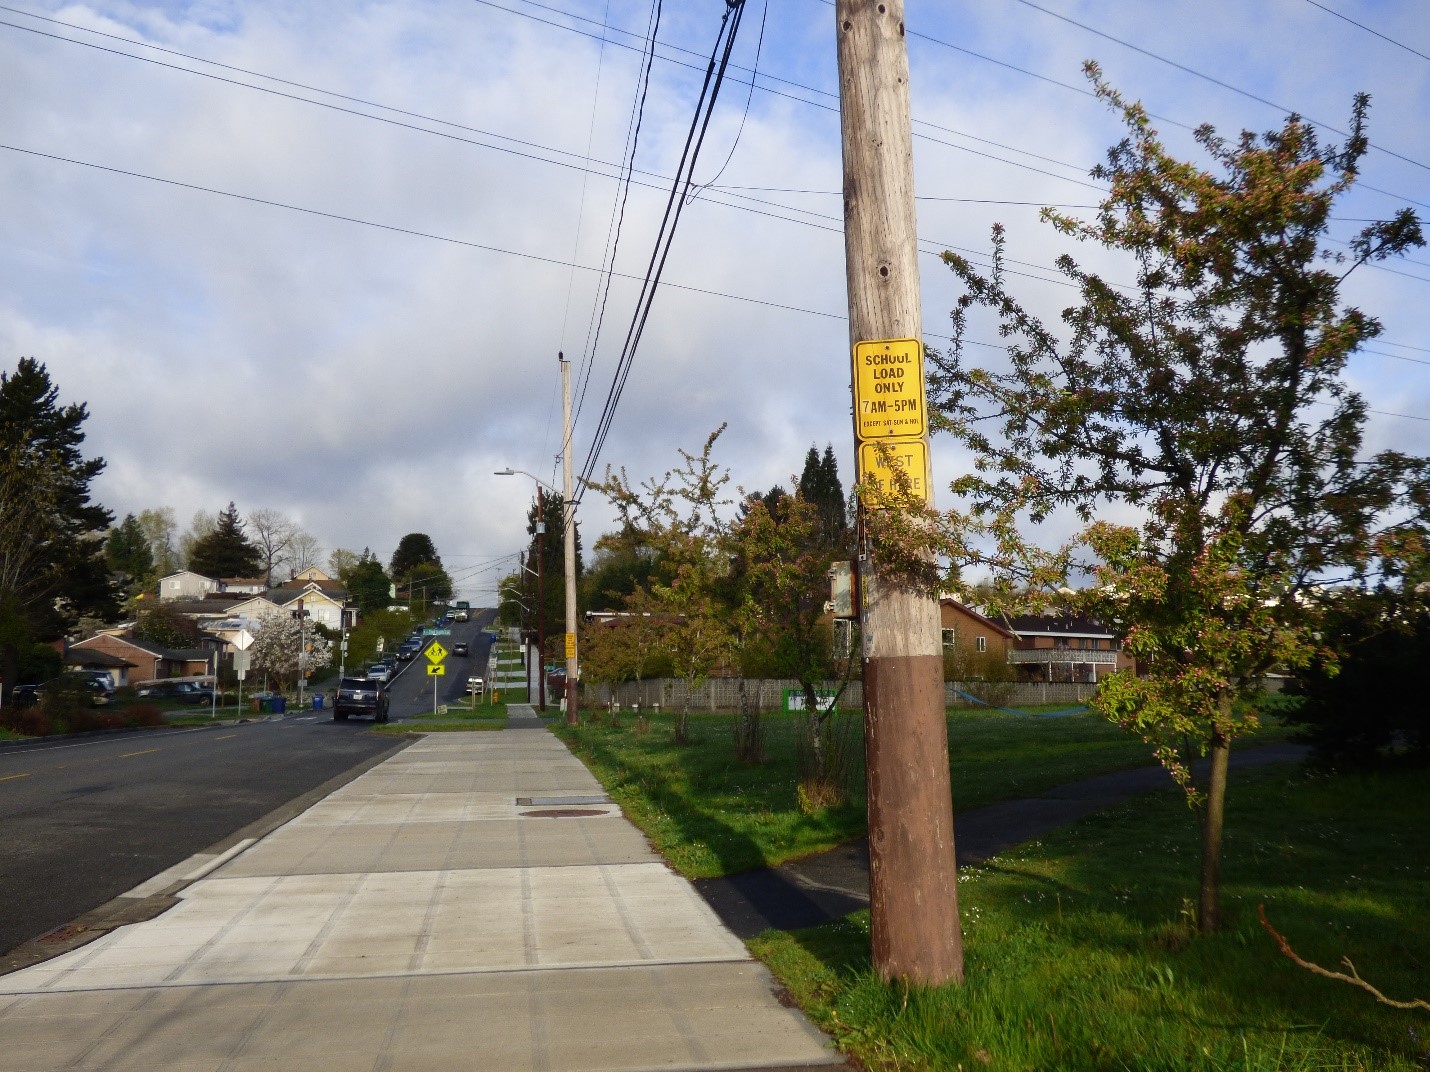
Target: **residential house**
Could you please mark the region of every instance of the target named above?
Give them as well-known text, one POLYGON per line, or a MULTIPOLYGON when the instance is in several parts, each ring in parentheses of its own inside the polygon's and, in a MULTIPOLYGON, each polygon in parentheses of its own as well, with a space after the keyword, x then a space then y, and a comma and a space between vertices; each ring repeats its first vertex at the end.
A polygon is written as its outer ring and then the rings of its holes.
POLYGON ((263 598, 276 605, 280 612, 304 612, 310 621, 338 631, 353 623, 345 616, 345 602, 328 594, 319 587, 317 582, 309 582, 300 587, 285 587, 270 589, 263 598))
MULTIPOLYGON (((101 634, 69 646, 70 659, 87 657, 79 653, 102 653, 126 664, 127 671, 121 684, 134 684, 164 678, 197 676, 210 672, 210 650, 205 648, 183 649, 169 649, 150 641, 127 637, 101 634)), ((113 667, 101 667, 113 673, 113 667)))
POLYGON ((259 621, 281 613, 281 609, 279 605, 265 595, 255 595, 228 607, 224 614, 223 618, 238 618, 259 621))
POLYGON ((1135 660, 1121 650, 1120 640, 1106 627, 1089 618, 1066 615, 1019 615, 1005 619, 1006 624, 1016 635, 1016 643, 1009 652, 1009 660, 1018 670, 1024 680, 1097 683, 1098 677, 1118 670, 1135 668, 1135 660))
POLYGON ((99 671, 108 674, 113 687, 117 688, 129 684, 130 672, 138 667, 135 662, 96 648, 83 649, 67 646, 64 654, 66 667, 90 671, 99 671))
POLYGON ((1016 646, 1017 637, 1012 630, 950 597, 941 597, 940 602, 940 620, 943 648, 947 651, 956 651, 966 658, 988 658, 1000 663, 1008 662, 1008 652, 1016 646))
POLYGON ((220 591, 237 597, 262 594, 269 586, 265 578, 260 576, 247 578, 234 577, 220 579, 220 591))
POLYGON ((187 570, 183 570, 165 576, 159 580, 159 599, 166 601, 203 599, 207 594, 220 591, 222 586, 218 580, 187 570))
POLYGON ((164 603, 166 609, 193 620, 202 627, 206 622, 230 616, 234 607, 244 602, 244 598, 229 596, 222 593, 212 593, 205 598, 194 600, 175 600, 164 603))

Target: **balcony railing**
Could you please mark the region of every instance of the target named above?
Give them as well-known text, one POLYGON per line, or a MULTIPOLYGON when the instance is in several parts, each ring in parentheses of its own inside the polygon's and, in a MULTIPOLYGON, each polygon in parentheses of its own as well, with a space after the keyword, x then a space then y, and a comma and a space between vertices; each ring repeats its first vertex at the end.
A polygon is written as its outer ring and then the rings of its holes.
POLYGON ((1060 648, 1039 648, 1037 649, 1012 649, 1008 651, 1008 662, 1015 664, 1097 664, 1116 665, 1118 652, 1109 650, 1060 648))

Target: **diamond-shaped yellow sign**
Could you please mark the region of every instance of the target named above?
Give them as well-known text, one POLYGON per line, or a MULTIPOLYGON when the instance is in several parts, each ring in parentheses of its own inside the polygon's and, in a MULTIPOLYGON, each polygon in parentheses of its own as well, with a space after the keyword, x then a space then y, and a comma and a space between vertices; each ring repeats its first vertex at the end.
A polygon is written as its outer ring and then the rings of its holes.
POLYGON ((442 663, 448 655, 448 651, 441 645, 440 641, 434 641, 425 651, 426 658, 434 665, 442 663))
POLYGON ((441 663, 433 662, 427 668, 427 676, 445 676, 445 668, 441 663))

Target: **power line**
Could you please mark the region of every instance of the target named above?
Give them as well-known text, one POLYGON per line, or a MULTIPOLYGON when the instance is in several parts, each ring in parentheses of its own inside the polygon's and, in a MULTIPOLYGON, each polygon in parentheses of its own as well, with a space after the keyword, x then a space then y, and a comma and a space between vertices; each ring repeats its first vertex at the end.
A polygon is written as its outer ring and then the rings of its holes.
MULTIPOLYGON (((1291 109, 1227 82, 1139 46, 1116 36, 1044 7, 1032 0, 1016 0, 1016 2, 1056 19, 1200 79, 1286 114, 1295 113, 1296 109, 1291 109)), ((1373 144, 1371 148, 1422 169, 1430 170, 1430 165, 1385 147, 1373 144)), ((1305 115, 1306 121, 1343 137, 1349 137, 1349 132, 1305 115)))
MULTIPOLYGON (((0 143, 0 149, 122 176, 170 186, 375 229, 582 271, 602 273, 606 270, 574 262, 370 220, 352 216, 201 185, 7 144, 0 143)), ((763 307, 829 319, 845 320, 845 315, 679 283, 663 281, 664 286, 685 292, 734 300, 763 307)), ((1065 282, 1009 270, 1007 274, 1045 282, 1065 282)), ((1430 348, 1379 340, 1383 344, 1430 353, 1430 348)), ((615 277, 627 280, 641 279, 633 273, 611 272, 615 277)), ((948 340, 949 336, 925 332, 926 337, 948 340)), ((973 345, 999 347, 1003 344, 974 342, 973 345)), ((925 248, 923 253, 937 255, 936 250, 925 248)))
POLYGON ((1309 4, 1382 40, 1425 60, 1430 60, 1430 56, 1415 49, 1397 40, 1379 32, 1315 0, 1305 0, 1309 4))
POLYGON ((629 119, 622 159, 624 178, 620 183, 618 211, 614 209, 608 228, 601 269, 603 281, 598 281, 599 305, 594 301, 582 355, 582 368, 578 376, 579 388, 570 428, 565 431, 564 450, 570 448, 570 437, 578 423, 593 370, 609 298, 610 286, 623 226, 648 91, 663 7, 659 0, 654 0, 651 6, 647 34, 648 50, 642 54, 643 70, 638 81, 629 119))
POLYGON ((726 0, 726 7, 682 152, 634 313, 592 441, 578 484, 584 486, 592 475, 603 448, 648 320, 677 228, 693 184, 693 175, 726 74, 743 15, 745 0, 726 0))

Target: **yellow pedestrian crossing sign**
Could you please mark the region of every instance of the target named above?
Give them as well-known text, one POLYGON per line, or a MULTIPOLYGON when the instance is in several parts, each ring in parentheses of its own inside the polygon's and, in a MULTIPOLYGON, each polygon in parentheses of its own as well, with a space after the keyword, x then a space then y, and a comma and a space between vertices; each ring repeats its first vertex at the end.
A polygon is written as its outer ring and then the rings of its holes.
POLYGON ((427 668, 427 676, 445 676, 445 667, 441 663, 433 662, 427 668))
POLYGON ((426 658, 434 665, 441 664, 448 655, 448 651, 441 645, 440 641, 434 641, 425 651, 426 658))

